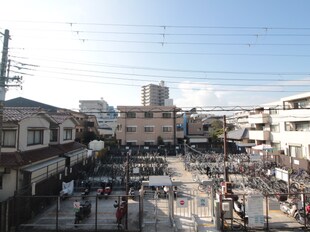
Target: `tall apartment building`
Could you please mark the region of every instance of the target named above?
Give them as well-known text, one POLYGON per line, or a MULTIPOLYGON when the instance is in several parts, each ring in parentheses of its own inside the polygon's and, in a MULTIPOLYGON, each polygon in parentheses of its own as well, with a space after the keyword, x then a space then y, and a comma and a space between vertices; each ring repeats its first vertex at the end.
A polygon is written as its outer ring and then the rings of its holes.
POLYGON ((155 106, 153 105, 160 106, 164 106, 165 104, 165 100, 169 99, 169 88, 165 86, 165 85, 164 81, 160 81, 159 85, 152 84, 146 85, 141 87, 141 97, 142 105, 145 106, 155 106))
POLYGON ((96 117, 98 123, 99 129, 102 133, 100 134, 104 135, 108 134, 110 135, 114 135, 116 127, 117 118, 117 114, 114 108, 114 107, 108 105, 108 104, 105 100, 101 99, 102 100, 81 100, 79 101, 80 105, 80 112, 82 112, 88 115, 92 115, 96 117))

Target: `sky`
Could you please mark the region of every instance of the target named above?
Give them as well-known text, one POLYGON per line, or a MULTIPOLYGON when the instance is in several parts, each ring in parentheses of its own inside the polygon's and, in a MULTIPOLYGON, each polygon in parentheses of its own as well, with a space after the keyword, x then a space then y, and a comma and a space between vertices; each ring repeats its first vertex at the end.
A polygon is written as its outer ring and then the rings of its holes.
MULTIPOLYGON (((258 0, 254 1, 242 0, 124 0, 14 0, 6 1, 0 0, 0 30, 2 34, 6 28, 10 31, 9 51, 10 67, 9 77, 22 76, 21 88, 12 86, 6 93, 6 100, 21 97, 68 109, 79 110, 79 100, 97 100, 104 99, 110 106, 127 105, 141 105, 141 86, 149 84, 158 84, 162 79, 170 90, 170 96, 176 106, 184 108, 213 108, 240 109, 275 101, 281 98, 309 91, 310 44, 309 40, 310 34, 310 0, 258 0)), ((3 37, 0 33, 0 43, 2 49, 3 37)))

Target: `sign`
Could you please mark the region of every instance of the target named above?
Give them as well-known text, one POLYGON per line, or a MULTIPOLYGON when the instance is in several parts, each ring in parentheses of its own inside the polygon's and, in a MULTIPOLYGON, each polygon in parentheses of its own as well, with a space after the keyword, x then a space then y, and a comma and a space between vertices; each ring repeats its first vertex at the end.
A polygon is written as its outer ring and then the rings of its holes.
POLYGON ((180 208, 187 208, 188 206, 188 199, 186 198, 178 198, 177 201, 177 207, 180 208))
POLYGON ((279 168, 275 168, 275 174, 276 178, 284 181, 288 182, 288 172, 289 171, 285 170, 279 168))
POLYGON ((261 195, 249 195, 247 201, 248 199, 247 205, 247 209, 246 211, 249 219, 248 224, 251 227, 264 227, 265 217, 264 218, 263 201, 263 196, 261 195))
POLYGON ((259 154, 250 154, 250 160, 251 162, 256 161, 260 161, 261 159, 261 155, 259 154))
POLYGON ((200 207, 208 207, 209 206, 208 202, 208 198, 206 197, 197 197, 197 206, 200 207))

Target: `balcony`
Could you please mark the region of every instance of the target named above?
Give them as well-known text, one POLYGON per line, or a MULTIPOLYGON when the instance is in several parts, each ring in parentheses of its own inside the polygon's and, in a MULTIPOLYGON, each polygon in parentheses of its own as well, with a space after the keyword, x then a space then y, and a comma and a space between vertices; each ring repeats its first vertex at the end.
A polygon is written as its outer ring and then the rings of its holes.
POLYGON ((263 113, 259 114, 249 115, 249 116, 248 120, 250 124, 264 124, 269 123, 269 121, 270 115, 265 113, 263 113))
POLYGON ((270 139, 270 131, 256 130, 249 130, 249 139, 252 140, 264 140, 269 141, 270 139))

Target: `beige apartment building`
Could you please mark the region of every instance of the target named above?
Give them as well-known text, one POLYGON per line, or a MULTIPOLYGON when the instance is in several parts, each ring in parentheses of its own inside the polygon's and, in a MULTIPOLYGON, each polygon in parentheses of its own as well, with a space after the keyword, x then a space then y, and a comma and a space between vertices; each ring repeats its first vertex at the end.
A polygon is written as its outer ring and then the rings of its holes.
POLYGON ((117 121, 116 138, 120 145, 162 145, 158 143, 161 141, 165 144, 176 145, 184 138, 183 121, 183 116, 178 114, 180 109, 175 106, 118 106, 117 109, 119 113, 117 121))

